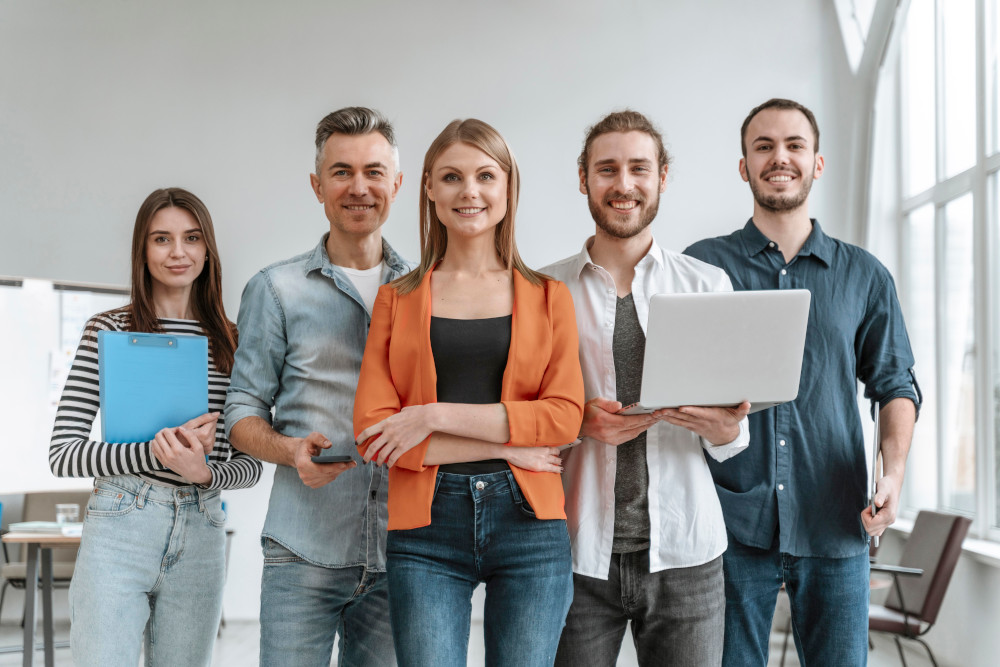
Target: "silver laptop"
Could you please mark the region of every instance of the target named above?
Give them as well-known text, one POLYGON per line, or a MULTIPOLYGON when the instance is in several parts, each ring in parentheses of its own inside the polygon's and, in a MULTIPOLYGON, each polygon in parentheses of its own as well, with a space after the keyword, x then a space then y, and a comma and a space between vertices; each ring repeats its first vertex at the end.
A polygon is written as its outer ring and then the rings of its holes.
POLYGON ((791 400, 797 397, 811 295, 807 289, 796 289, 654 295, 650 301, 642 379, 639 402, 622 410, 622 414, 643 414, 662 408, 685 406, 734 406, 749 400, 752 413, 791 400))

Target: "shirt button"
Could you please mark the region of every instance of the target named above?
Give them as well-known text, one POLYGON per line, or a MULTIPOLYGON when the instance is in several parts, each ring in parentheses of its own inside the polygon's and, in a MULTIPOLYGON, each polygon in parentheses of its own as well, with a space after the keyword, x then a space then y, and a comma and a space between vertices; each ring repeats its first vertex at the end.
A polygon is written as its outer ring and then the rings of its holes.
POLYGON ((484 481, 477 481, 475 484, 475 490, 480 491, 484 490, 487 485, 484 481))
POLYGON ((779 491, 784 490, 784 486, 783 484, 779 484, 777 488, 778 488, 779 491))
POLYGON ((775 247, 775 243, 773 242, 769 242, 769 247, 773 248, 775 247))
POLYGON ((780 273, 782 274, 780 275, 786 275, 787 273, 788 272, 784 269, 782 269, 780 273))
POLYGON ((615 289, 613 288, 608 288, 607 292, 609 295, 614 294, 615 294, 615 289))
POLYGON ((786 445, 786 441, 784 440, 780 440, 779 443, 779 445, 783 447, 786 445))
POLYGON ((612 328, 614 326, 614 322, 612 321, 608 321, 607 320, 606 325, 608 328, 612 328))

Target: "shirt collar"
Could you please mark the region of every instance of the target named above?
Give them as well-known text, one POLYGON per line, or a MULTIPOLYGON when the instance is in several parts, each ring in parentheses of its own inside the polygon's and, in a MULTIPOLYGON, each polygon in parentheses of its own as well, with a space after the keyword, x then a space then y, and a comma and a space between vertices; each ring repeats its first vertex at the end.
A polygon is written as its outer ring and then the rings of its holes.
MULTIPOLYGON (((334 267, 329 258, 326 248, 329 232, 326 232, 310 255, 304 269, 307 274, 312 271, 327 269, 331 272, 334 267)), ((383 260, 390 269, 393 275, 398 276, 408 272, 409 268, 406 263, 396 252, 384 238, 382 238, 383 260)))
MULTIPOLYGON (((812 230, 799 252, 797 256, 814 256, 829 267, 832 261, 834 246, 833 241, 823 231, 817 220, 811 218, 812 230)), ((749 256, 755 256, 764 250, 772 242, 755 225, 751 217, 742 230, 742 235, 744 246, 749 256)))
MULTIPOLYGON (((573 275, 579 277, 585 268, 590 265, 597 266, 590 256, 589 249, 594 241, 595 237, 591 236, 584 242, 583 247, 575 259, 573 275)), ((664 265, 664 253, 653 237, 651 245, 646 254, 639 262, 637 266, 647 263, 648 258, 652 258, 661 269, 664 265)))

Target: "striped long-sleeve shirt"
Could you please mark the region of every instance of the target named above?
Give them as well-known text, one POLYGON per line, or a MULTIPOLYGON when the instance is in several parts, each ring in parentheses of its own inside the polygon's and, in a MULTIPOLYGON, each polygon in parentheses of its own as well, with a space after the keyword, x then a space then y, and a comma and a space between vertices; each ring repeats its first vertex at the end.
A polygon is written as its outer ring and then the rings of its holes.
MULTIPOLYGON (((87 322, 57 409, 50 446, 50 466, 54 474, 61 477, 92 477, 133 474, 153 484, 183 486, 190 483, 158 462, 151 450, 152 441, 136 443, 112 443, 90 440, 91 427, 99 408, 100 383, 98 361, 98 332, 102 330, 115 331, 129 331, 129 316, 121 310, 96 315, 87 322)), ((218 371, 209 351, 208 366, 209 411, 221 412, 216 428, 215 445, 206 462, 212 474, 211 483, 202 486, 209 489, 230 489, 251 487, 258 481, 262 468, 258 460, 232 448, 226 436, 223 411, 230 378, 218 371)), ((177 335, 205 335, 197 321, 160 318, 163 333, 177 335)))

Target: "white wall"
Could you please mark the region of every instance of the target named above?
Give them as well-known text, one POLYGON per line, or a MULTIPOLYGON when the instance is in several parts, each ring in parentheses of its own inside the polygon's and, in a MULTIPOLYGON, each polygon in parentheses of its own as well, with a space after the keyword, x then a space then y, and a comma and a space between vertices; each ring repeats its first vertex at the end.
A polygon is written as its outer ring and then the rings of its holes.
MULTIPOLYGON (((234 320, 243 283, 260 267, 314 246, 327 224, 308 187, 314 125, 325 113, 344 105, 363 104, 380 108, 396 122, 405 177, 385 234, 408 258, 417 257, 417 187, 423 152, 440 129, 454 117, 479 116, 502 131, 518 154, 523 180, 518 240, 525 259, 534 267, 576 252, 592 228, 584 197, 578 193, 575 163, 585 127, 616 107, 630 106, 648 114, 661 125, 676 160, 655 228, 661 243, 674 248, 741 226, 751 212, 751 195, 737 173, 739 125, 750 107, 772 96, 793 97, 815 109, 821 125, 828 170, 814 188, 813 212, 834 235, 854 228, 844 216, 854 115, 851 81, 831 3, 814 0, 675 2, 626 0, 613 4, 592 0, 485 2, 255 2, 179 0, 159 3, 0 0, 0 274, 107 283, 126 282, 131 228, 138 205, 153 188, 181 184, 205 199, 216 222, 225 272, 226 305, 234 320)), ((270 474, 255 490, 226 493, 236 538, 225 605, 229 618, 256 617, 260 560, 257 537, 267 502, 270 474)))

